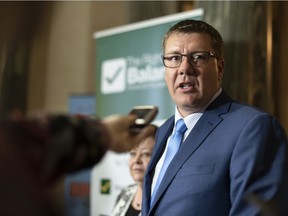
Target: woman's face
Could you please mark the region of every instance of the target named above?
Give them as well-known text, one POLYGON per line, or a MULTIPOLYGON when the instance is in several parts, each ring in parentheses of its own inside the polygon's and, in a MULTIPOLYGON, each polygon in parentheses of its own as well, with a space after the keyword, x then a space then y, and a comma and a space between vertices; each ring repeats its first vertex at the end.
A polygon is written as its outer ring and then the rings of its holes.
POLYGON ((130 173, 132 177, 136 183, 141 183, 143 182, 146 169, 150 160, 155 141, 154 137, 150 136, 141 142, 137 147, 133 148, 130 152, 129 167, 130 173))

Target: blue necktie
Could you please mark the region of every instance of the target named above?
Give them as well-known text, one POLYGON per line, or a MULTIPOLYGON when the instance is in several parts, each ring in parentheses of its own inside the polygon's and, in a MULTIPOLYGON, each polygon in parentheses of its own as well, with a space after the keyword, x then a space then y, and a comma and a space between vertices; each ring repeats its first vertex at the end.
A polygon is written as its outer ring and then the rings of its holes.
POLYGON ((183 137, 184 134, 187 129, 187 128, 183 119, 179 119, 176 123, 176 126, 175 131, 170 140, 168 144, 166 155, 162 166, 156 183, 151 197, 151 201, 150 203, 152 204, 154 198, 159 186, 166 171, 168 166, 178 150, 182 141, 183 137))

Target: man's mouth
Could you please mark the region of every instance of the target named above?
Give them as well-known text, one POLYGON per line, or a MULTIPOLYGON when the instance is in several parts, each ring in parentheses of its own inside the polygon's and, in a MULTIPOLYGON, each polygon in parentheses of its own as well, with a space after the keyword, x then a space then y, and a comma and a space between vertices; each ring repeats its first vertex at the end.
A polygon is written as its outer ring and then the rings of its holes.
POLYGON ((178 87, 182 89, 188 89, 195 86, 195 84, 191 83, 180 83, 178 87))

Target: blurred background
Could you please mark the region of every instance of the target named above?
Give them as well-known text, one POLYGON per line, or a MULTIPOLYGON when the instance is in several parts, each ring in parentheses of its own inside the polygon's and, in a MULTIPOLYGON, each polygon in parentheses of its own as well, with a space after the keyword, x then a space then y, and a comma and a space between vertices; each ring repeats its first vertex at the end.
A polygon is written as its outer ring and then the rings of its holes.
MULTIPOLYGON (((10 2, 0 2, 0 87, 1 108, 6 112, 16 108, 28 113, 34 110, 44 110, 50 112, 68 112, 68 99, 71 94, 94 94, 96 98, 96 67, 95 40, 92 33, 110 28, 145 20, 200 8, 204 8, 204 20, 219 30, 223 37, 225 44, 225 54, 226 64, 223 85, 227 92, 236 99, 259 107, 276 116, 288 132, 288 96, 287 89, 288 73, 286 63, 288 56, 288 2, 284 1, 58 1, 34 1, 30 2, 20 1, 12 1, 10 2)), ((63 209, 63 202, 62 195, 54 200, 58 203, 59 211, 63 209)))

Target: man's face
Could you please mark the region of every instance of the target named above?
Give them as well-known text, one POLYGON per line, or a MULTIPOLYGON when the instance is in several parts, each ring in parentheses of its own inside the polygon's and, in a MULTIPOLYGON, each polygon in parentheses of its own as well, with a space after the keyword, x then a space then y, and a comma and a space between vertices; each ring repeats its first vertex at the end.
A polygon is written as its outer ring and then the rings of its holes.
MULTIPOLYGON (((224 62, 222 59, 218 60, 215 58, 210 57, 207 65, 202 67, 195 67, 190 64, 188 59, 185 55, 179 67, 173 68, 165 68, 165 79, 169 92, 179 111, 184 117, 205 107, 219 89, 221 84, 221 80, 224 70, 224 62)), ((190 33, 184 34, 173 34, 167 39, 165 47, 164 54, 186 54, 196 52, 210 52, 215 53, 211 45, 211 40, 210 35, 201 33, 190 33)))

